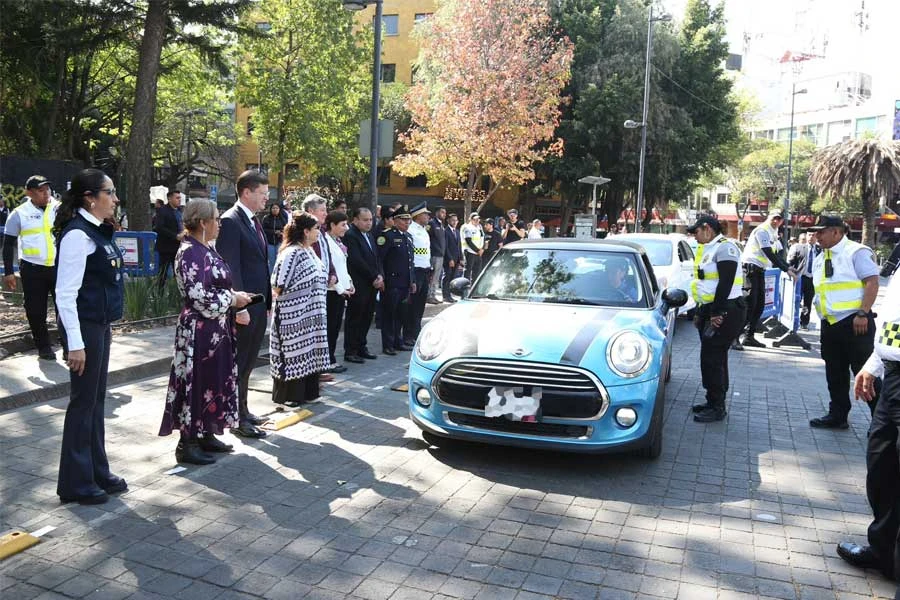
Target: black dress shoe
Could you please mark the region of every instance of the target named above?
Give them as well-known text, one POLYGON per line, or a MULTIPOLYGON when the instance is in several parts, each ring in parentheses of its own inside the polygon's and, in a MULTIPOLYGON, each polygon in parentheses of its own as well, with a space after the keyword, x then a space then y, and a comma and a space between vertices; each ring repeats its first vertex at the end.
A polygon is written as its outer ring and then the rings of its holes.
POLYGON ((744 347, 739 339, 734 339, 731 345, 731 349, 738 351, 743 351, 744 347))
POLYGON ((186 442, 180 441, 176 448, 175 454, 177 463, 183 463, 201 465, 206 465, 216 463, 215 457, 204 452, 200 447, 198 440, 190 440, 186 442))
POLYGON ((55 353, 49 348, 44 349, 40 349, 38 353, 38 357, 43 360, 50 360, 55 361, 56 357, 55 353))
POLYGON ((283 405, 289 408, 296 408, 301 407, 303 403, 299 401, 295 400, 288 400, 283 403, 283 405))
POLYGON ((455 303, 458 301, 451 297, 450 298, 446 298, 442 301, 445 303, 455 303))
POLYGON ((365 362, 363 358, 359 356, 353 355, 345 355, 344 358, 345 362, 357 364, 362 364, 365 362))
POLYGON ((691 409, 693 413, 699 413, 711 407, 709 403, 702 403, 704 404, 699 404, 693 405, 691 409))
POLYGON ((844 430, 849 428, 849 425, 845 418, 842 420, 830 414, 828 414, 822 417, 810 420, 810 426, 814 428, 835 429, 840 429, 844 430))
POLYGON ((849 542, 842 542, 837 545, 837 554, 845 561, 854 566, 861 568, 880 568, 881 564, 877 556, 869 546, 862 546, 849 542))
POLYGON ((364 351, 359 352, 358 356, 364 359, 372 360, 377 359, 377 356, 367 350, 362 350, 364 351))
POLYGON ((261 425, 267 422, 269 418, 261 417, 257 416, 251 413, 249 413, 241 419, 254 425, 261 425))
POLYGON ((412 351, 414 347, 414 345, 409 345, 411 344, 404 343, 404 344, 400 346, 397 350, 404 351, 412 351))
POLYGON ((727 414, 724 408, 719 408, 710 406, 702 411, 695 414, 693 418, 694 422, 706 423, 722 421, 727 414))
POLYGON ((755 337, 751 336, 744 336, 740 341, 743 347, 766 348, 766 345, 758 341, 755 337))
POLYGON ((220 440, 210 433, 199 440, 199 445, 202 450, 207 453, 229 453, 233 451, 233 446, 225 443, 220 440))
POLYGON ((389 348, 383 348, 383 353, 387 355, 393 356, 397 354, 398 353, 394 350, 389 348))
POLYGON ((65 496, 60 496, 60 500, 62 504, 76 502, 82 505, 97 505, 106 503, 109 499, 109 495, 102 491, 101 493, 87 496, 73 496, 69 497, 65 496))
POLYGON ((327 370, 328 373, 337 374, 342 373, 347 371, 347 367, 346 367, 342 365, 337 365, 327 370))
POLYGON ((111 495, 124 492, 128 490, 128 486, 126 481, 122 478, 118 477, 114 477, 108 485, 104 486, 104 490, 107 494, 111 495))
POLYGON ((254 425, 246 421, 240 423, 239 427, 230 429, 232 433, 243 437, 255 439, 259 439, 267 437, 266 432, 261 430, 254 425))

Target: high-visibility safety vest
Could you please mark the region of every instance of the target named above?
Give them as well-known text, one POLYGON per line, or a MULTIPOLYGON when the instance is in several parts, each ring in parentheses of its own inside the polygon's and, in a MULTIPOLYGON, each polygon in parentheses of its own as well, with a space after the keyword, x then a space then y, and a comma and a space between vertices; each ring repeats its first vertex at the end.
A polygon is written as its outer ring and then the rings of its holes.
POLYGON ((853 263, 853 258, 856 253, 863 250, 869 251, 867 247, 845 237, 833 247, 825 250, 815 258, 813 268, 813 280, 816 297, 816 304, 820 317, 832 325, 861 309, 865 285, 856 274, 853 263), (826 263, 831 263, 832 276, 826 276, 826 263))
POLYGON ((888 285, 885 300, 880 306, 879 311, 884 320, 878 335, 876 336, 875 351, 882 360, 900 361, 900 275, 895 274, 888 285))
MULTIPOLYGON (((736 246, 721 234, 706 244, 700 244, 695 255, 693 271, 693 278, 691 282, 691 293, 693 298, 698 305, 709 304, 714 301, 719 278, 717 263, 715 259, 721 243, 734 246, 734 257, 739 257, 740 253, 736 246), (704 273, 701 279, 700 272, 704 273)), ((735 278, 727 299, 739 298, 742 294, 743 279, 740 260, 738 260, 735 278)))
POLYGON ((776 230, 766 221, 755 228, 748 238, 748 239, 742 254, 742 262, 756 265, 764 269, 772 268, 772 263, 762 251, 762 247, 759 240, 759 236, 764 232, 768 234, 773 243, 773 252, 775 248, 775 243, 778 237, 776 230))
POLYGON ((45 266, 51 266, 55 265, 56 251, 55 242, 52 231, 58 207, 60 203, 51 199, 45 207, 43 211, 32 204, 30 200, 23 203, 13 211, 19 215, 20 229, 18 236, 18 249, 20 258, 30 263, 45 266))

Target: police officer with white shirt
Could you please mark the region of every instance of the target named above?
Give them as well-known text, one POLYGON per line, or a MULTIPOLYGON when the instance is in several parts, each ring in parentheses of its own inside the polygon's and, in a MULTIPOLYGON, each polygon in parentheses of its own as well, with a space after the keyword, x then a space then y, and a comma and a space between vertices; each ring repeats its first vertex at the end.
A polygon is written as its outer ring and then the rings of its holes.
MULTIPOLYGON (((889 283, 886 295, 880 309, 883 318, 872 353, 855 378, 855 396, 875 405, 868 436, 866 489, 868 498, 874 517, 868 529, 868 546, 862 546, 849 542, 838 543, 837 552, 846 562, 858 567, 879 569, 887 578, 897 579, 900 574, 900 461, 898 457, 898 432, 900 428, 900 276, 895 275, 889 283), (877 392, 877 377, 884 377, 879 399, 877 392)), ((895 262, 886 273, 882 272, 882 276, 889 276, 897 266, 895 262)))
POLYGON ((421 323, 429 293, 429 287, 431 276, 431 239, 429 233, 429 222, 431 215, 425 201, 409 210, 412 220, 409 226, 408 233, 413 240, 414 262, 415 292, 410 295, 409 309, 406 313, 403 325, 403 343, 410 346, 414 345, 421 329, 421 323))
POLYGON ((878 267, 870 248, 846 238, 844 221, 839 216, 821 216, 814 229, 817 233, 817 240, 823 251, 813 261, 813 282, 816 296, 814 302, 821 319, 821 356, 825 362, 826 376, 830 397, 829 413, 824 416, 810 420, 810 425, 815 428, 848 429, 847 417, 850 410, 850 371, 857 374, 873 351, 875 332, 874 315, 871 310, 878 292, 878 267))
POLYGON ((701 344, 700 365, 703 385, 706 391, 706 403, 693 406, 694 420, 698 422, 713 422, 722 420, 726 417, 725 398, 729 387, 728 352, 732 342, 738 335, 745 321, 745 304, 742 292, 742 285, 740 252, 735 244, 723 236, 721 226, 716 217, 709 215, 701 215, 695 224, 687 229, 688 233, 694 234, 699 244, 695 257, 691 293, 697 304, 695 323, 700 331, 701 344))
POLYGON ((7 288, 15 291, 16 283, 13 267, 13 251, 17 243, 20 262, 19 269, 24 299, 24 306, 34 342, 41 359, 55 360, 46 323, 48 299, 51 295, 55 298, 56 273, 56 245, 52 230, 60 203, 51 197, 51 182, 41 175, 34 175, 27 180, 25 186, 28 199, 13 211, 6 222, 3 256, 5 272, 4 282, 7 288))

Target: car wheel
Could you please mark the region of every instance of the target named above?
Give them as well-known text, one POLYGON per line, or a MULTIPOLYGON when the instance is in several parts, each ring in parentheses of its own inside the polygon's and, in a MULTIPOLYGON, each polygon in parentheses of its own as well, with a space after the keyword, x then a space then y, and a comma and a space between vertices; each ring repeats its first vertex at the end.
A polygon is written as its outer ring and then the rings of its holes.
POLYGON ((667 366, 667 368, 664 380, 667 384, 671 379, 672 371, 672 364, 671 355, 670 355, 667 366))
POLYGON ((662 414, 654 415, 650 430, 650 441, 648 445, 638 451, 638 455, 642 458, 649 459, 655 459, 659 457, 662 451, 663 444, 662 427, 662 414))
POLYGON ((442 443, 443 438, 432 433, 425 431, 421 431, 422 437, 425 442, 432 446, 437 446, 439 447, 442 443))

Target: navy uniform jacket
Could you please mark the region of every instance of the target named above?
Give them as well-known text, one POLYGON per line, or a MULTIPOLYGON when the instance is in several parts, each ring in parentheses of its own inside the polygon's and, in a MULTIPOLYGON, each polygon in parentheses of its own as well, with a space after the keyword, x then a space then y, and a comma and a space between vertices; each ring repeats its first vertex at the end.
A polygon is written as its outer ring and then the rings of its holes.
POLYGON ((386 287, 397 288, 409 288, 414 279, 414 248, 411 236, 393 228, 380 234, 375 241, 378 249, 378 256, 382 266, 386 287))

